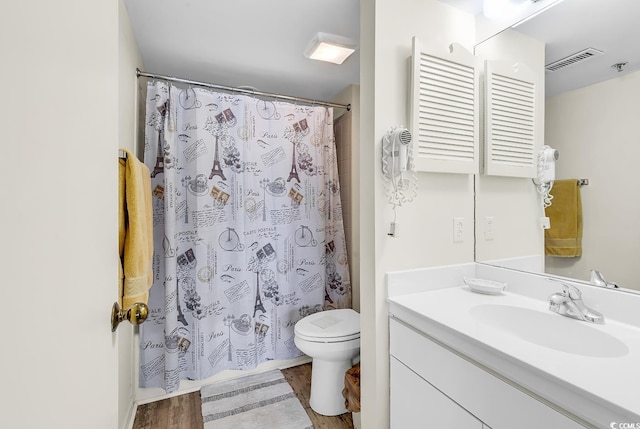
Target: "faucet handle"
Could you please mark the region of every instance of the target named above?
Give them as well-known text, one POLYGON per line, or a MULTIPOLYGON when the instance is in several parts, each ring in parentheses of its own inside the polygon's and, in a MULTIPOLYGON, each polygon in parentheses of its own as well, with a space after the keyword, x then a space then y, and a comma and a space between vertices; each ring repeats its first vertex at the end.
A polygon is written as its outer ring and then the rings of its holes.
POLYGON ((561 280, 556 279, 552 278, 548 278, 548 280, 559 283, 562 287, 564 295, 567 296, 573 300, 581 300, 582 292, 576 287, 561 280))
POLYGON ((606 286, 607 283, 604 277, 600 271, 596 270, 591 270, 590 281, 593 285, 602 286, 606 286))
POLYGON ((572 299, 577 300, 581 299, 582 293, 581 291, 574 286, 569 284, 563 283, 561 283, 564 293, 572 299))
POLYGON ((598 286, 609 288, 618 288, 619 286, 615 283, 606 281, 606 280, 602 274, 602 273, 597 270, 591 270, 591 275, 590 280, 591 284, 598 286))

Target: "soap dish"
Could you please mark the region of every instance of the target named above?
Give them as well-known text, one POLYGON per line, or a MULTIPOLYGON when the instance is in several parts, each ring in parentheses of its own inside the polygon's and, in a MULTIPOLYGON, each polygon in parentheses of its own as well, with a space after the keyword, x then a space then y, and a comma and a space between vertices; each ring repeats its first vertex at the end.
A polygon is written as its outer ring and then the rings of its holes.
POLYGON ((508 284, 504 283, 482 279, 471 279, 464 277, 464 282, 472 291, 477 293, 494 295, 499 294, 506 289, 507 285, 508 284))

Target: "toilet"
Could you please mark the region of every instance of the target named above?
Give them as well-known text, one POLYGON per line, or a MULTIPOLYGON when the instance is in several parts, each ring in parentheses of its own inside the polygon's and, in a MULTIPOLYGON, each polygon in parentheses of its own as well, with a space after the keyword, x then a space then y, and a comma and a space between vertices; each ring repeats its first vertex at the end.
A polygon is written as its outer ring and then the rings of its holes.
POLYGON ((336 309, 315 313, 305 317, 296 323, 294 329, 294 343, 299 350, 312 358, 312 371, 310 405, 315 412, 328 416, 333 416, 346 413, 345 402, 342 392, 344 385, 345 372, 352 367, 354 358, 359 355, 360 347, 360 315, 352 309, 336 309))

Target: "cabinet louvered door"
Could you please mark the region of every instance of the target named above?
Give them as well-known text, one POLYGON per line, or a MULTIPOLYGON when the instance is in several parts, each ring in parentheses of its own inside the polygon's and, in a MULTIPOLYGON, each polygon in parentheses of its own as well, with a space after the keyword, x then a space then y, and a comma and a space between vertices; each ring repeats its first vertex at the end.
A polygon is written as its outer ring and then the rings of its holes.
POLYGON ((486 61, 485 66, 486 91, 485 102, 485 148, 484 173, 488 175, 534 178, 536 174, 536 155, 541 146, 537 129, 541 121, 539 101, 541 99, 538 94, 541 86, 535 73, 525 65, 494 61, 486 61))
POLYGON ((479 74, 476 57, 457 44, 452 44, 449 50, 426 49, 415 36, 413 42, 411 100, 411 126, 414 142, 414 161, 417 171, 477 174, 479 169, 479 74))

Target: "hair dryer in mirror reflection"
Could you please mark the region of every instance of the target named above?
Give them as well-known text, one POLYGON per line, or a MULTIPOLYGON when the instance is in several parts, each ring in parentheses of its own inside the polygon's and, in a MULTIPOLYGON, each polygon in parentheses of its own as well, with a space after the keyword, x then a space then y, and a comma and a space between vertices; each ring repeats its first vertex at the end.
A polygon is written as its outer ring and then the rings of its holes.
POLYGON ((550 194, 555 178, 555 163, 559 157, 559 152, 549 146, 544 145, 538 156, 537 176, 534 180, 538 191, 543 197, 543 207, 546 208, 552 204, 551 201, 554 197, 550 194))
POLYGON ((383 136, 382 143, 382 170, 385 180, 386 193, 394 211, 394 218, 388 235, 395 236, 396 218, 396 207, 402 206, 402 204, 411 202, 417 194, 417 182, 413 160, 413 154, 412 135, 407 129, 402 127, 394 127, 383 136))

